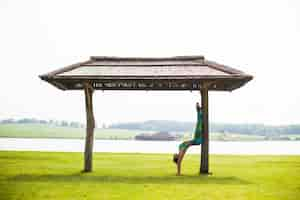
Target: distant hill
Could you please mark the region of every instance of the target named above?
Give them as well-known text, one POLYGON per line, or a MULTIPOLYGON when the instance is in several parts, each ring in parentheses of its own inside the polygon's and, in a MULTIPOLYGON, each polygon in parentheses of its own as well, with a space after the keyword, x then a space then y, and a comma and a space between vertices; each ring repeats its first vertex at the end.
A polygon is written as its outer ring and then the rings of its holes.
MULTIPOLYGON (((133 129, 136 127, 125 127, 121 126, 118 128, 113 128, 109 127, 95 129, 95 139, 141 139, 135 137, 143 132, 142 138, 147 140, 172 140, 175 139, 170 137, 166 134, 159 134, 149 137, 148 136, 154 133, 168 133, 177 140, 186 140, 191 139, 194 127, 194 124, 190 122, 191 126, 188 129, 183 127, 188 123, 168 121, 168 126, 164 126, 164 122, 158 122, 159 126, 152 121, 150 124, 144 122, 147 126, 144 127, 140 125, 138 129, 133 129), (159 130, 159 129, 163 130, 167 128, 173 131, 154 131, 155 129, 159 130), (143 130, 141 129, 146 127, 150 127, 149 129, 143 130)), ((20 122, 6 122, 0 123, 0 137, 19 138, 78 138, 82 139, 85 138, 86 132, 85 128, 75 126, 71 123, 52 123, 41 121, 31 123, 19 121, 20 122)), ((213 130, 209 136, 211 140, 220 141, 248 141, 271 140, 300 140, 300 135, 298 130, 293 128, 293 126, 281 127, 264 127, 252 125, 221 125, 217 124, 217 126, 211 126, 213 130)))
MULTIPOLYGON (((221 134, 222 139, 229 134, 234 134, 256 136, 262 137, 266 139, 270 139, 284 138, 289 135, 295 138, 300 138, 300 124, 295 125, 273 126, 261 124, 239 124, 217 123, 210 123, 210 132, 215 133, 221 134)), ((12 132, 14 132, 18 135, 22 134, 27 131, 26 137, 32 134, 40 137, 41 135, 40 131, 37 128, 34 132, 28 127, 48 127, 47 130, 51 130, 52 133, 54 129, 59 128, 79 131, 76 129, 81 129, 85 128, 85 125, 79 122, 70 121, 62 120, 48 120, 29 118, 24 118, 22 119, 6 119, 0 120, 0 137, 6 135, 11 135, 12 132), (29 125, 27 126, 21 126, 23 125, 29 125), (4 128, 7 127, 8 129, 4 128), (20 129, 16 128, 19 127, 20 129)), ((150 120, 142 122, 122 123, 116 123, 109 126, 102 126, 103 130, 112 129, 124 130, 125 129, 135 133, 130 136, 132 137, 138 133, 145 132, 143 133, 152 132, 166 132, 178 134, 182 134, 181 135, 193 132, 195 127, 195 122, 172 121, 168 120, 150 120)), ((123 133, 122 136, 123 139, 123 133)))
POLYGON ((148 130, 152 131, 169 132, 186 132, 186 131, 190 132, 193 130, 195 123, 189 122, 172 121, 164 120, 148 120, 150 121, 141 122, 123 123, 119 123, 113 124, 108 128, 113 128, 117 127, 120 129, 125 129, 129 130, 133 129, 138 130, 148 130))
MULTIPOLYGON (((227 133, 235 133, 251 135, 259 135, 266 136, 290 134, 296 135, 300 135, 300 125, 273 126, 261 124, 237 124, 215 123, 210 123, 210 132, 227 133)), ((193 122, 167 121, 169 120, 150 120, 148 121, 140 122, 124 123, 120 123, 112 124, 109 128, 125 129, 130 130, 158 131, 167 132, 177 132, 181 133, 188 132, 192 132, 194 129, 195 123, 193 122)))

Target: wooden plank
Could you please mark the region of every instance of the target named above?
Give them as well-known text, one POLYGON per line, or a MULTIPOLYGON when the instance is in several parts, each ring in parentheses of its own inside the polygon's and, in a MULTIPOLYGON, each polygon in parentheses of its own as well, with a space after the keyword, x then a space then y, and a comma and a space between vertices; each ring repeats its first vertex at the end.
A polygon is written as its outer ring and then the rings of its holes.
POLYGON ((208 174, 209 172, 209 128, 208 101, 208 90, 209 89, 205 88, 200 91, 201 93, 201 101, 203 112, 203 126, 202 128, 203 132, 202 137, 201 154, 200 173, 203 174, 208 174))
MULTIPOLYGON (((191 76, 187 77, 181 76, 176 76, 170 77, 162 76, 152 77, 154 76, 132 77, 122 77, 100 76, 88 76, 84 77, 76 76, 67 77, 63 76, 56 76, 52 79, 42 79, 48 82, 58 88, 64 90, 70 90, 83 89, 75 87, 78 84, 82 84, 82 82, 88 81, 92 83, 102 83, 107 82, 116 83, 116 84, 122 81, 140 83, 151 82, 151 81, 157 85, 168 81, 171 82, 180 82, 188 86, 184 88, 179 88, 179 90, 195 90, 199 91, 199 87, 194 88, 189 86, 192 83, 197 83, 215 81, 215 83, 210 85, 208 89, 210 90, 225 91, 231 91, 238 88, 242 86, 252 79, 252 77, 247 77, 231 76, 227 77, 221 76, 215 77, 217 76, 191 76), (59 83, 60 85, 56 84, 59 83)), ((124 88, 121 85, 116 87, 99 88, 93 88, 96 90, 142 90, 174 90, 171 88, 166 87, 164 88, 155 86, 150 88, 136 88, 132 87, 124 88)))
POLYGON ((84 172, 91 172, 92 170, 92 156, 93 152, 94 134, 95 122, 94 118, 93 109, 93 101, 92 97, 93 93, 93 89, 91 85, 86 83, 84 86, 85 97, 86 109, 87 124, 86 131, 85 145, 84 160, 84 172))

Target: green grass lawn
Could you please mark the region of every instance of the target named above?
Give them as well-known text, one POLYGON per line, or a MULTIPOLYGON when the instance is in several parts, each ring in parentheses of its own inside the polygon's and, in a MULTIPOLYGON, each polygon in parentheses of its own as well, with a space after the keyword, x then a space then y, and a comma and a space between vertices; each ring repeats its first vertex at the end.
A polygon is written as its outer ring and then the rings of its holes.
POLYGON ((198 175, 199 159, 198 155, 187 155, 183 163, 183 176, 179 177, 175 176, 175 166, 171 161, 171 155, 165 154, 130 154, 94 153, 94 173, 80 173, 83 162, 83 157, 81 153, 27 152, 12 152, 0 151, 0 199, 6 200, 13 199, 69 199, 73 200, 82 199, 152 199, 156 200, 165 199, 179 200, 196 199, 276 199, 300 199, 300 156, 223 156, 211 155, 210 160, 210 168, 214 175, 198 175))

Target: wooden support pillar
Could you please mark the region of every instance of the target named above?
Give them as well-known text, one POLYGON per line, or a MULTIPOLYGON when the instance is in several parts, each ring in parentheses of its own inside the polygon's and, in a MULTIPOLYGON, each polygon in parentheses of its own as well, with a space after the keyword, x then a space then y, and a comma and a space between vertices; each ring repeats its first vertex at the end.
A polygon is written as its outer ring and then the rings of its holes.
POLYGON ((93 98, 92 100, 93 93, 93 89, 91 85, 89 84, 85 84, 84 87, 85 98, 86 110, 86 116, 87 120, 86 131, 85 145, 84 160, 84 172, 91 172, 92 170, 92 157, 93 151, 94 133, 95 123, 93 111, 93 98))
POLYGON ((201 95, 201 101, 203 112, 203 126, 202 128, 203 132, 202 137, 201 154, 200 173, 203 174, 208 174, 209 172, 209 125, 208 106, 208 90, 209 89, 205 88, 200 91, 201 95))

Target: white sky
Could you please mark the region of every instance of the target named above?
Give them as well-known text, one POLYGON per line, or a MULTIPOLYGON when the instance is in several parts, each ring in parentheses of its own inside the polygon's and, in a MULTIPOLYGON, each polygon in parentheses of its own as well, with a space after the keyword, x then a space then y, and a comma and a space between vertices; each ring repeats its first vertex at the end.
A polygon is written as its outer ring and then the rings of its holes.
MULTIPOLYGON (((204 1, 141 1, 98 1, 32 1, 0 0, 0 7, 0 118, 8 118, 33 117, 45 119, 61 119, 85 121, 85 112, 83 91, 60 91, 49 84, 40 80, 37 75, 80 61, 88 59, 90 55, 125 56, 153 56, 203 55, 208 59, 237 68, 255 76, 255 79, 245 86, 231 93, 225 92, 210 92, 210 120, 215 122, 242 123, 289 124, 300 123, 300 94, 299 90, 300 54, 300 1, 277 0, 221 1, 208 0, 204 1)), ((139 121, 150 119, 158 119, 191 121, 195 120, 195 102, 201 99, 198 92, 106 92, 96 91, 94 98, 95 116, 98 124, 116 122, 139 121)))

